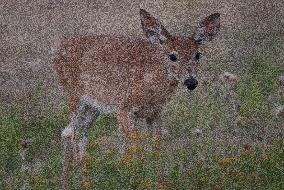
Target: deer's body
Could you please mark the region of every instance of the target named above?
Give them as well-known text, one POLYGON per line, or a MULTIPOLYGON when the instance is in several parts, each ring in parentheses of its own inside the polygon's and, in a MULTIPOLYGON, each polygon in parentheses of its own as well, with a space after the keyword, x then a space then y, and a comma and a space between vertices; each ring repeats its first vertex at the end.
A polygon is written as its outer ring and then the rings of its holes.
POLYGON ((164 51, 158 44, 151 44, 145 39, 137 37, 112 36, 108 35, 90 35, 64 40, 59 53, 54 63, 61 85, 63 86, 68 99, 69 106, 72 112, 76 112, 78 108, 79 98, 83 96, 87 97, 93 101, 102 111, 111 112, 115 112, 122 107, 132 109, 142 117, 151 110, 160 109, 173 94, 178 84, 177 81, 171 80, 167 75, 167 65, 161 64, 168 61, 168 57, 164 56, 164 51))
POLYGON ((101 112, 115 112, 118 122, 119 128, 124 134, 125 140, 125 144, 130 144, 137 141, 137 133, 134 120, 138 117, 145 118, 147 126, 155 131, 158 137, 160 133, 159 127, 161 111, 166 102, 168 102, 177 88, 178 84, 182 84, 190 90, 196 89, 198 83, 195 77, 195 71, 200 54, 197 49, 200 45, 212 40, 219 30, 220 24, 220 16, 217 12, 207 17, 199 24, 193 37, 172 36, 165 28, 160 21, 152 16, 147 11, 140 9, 142 28, 147 38, 98 34, 74 37, 70 39, 64 39, 61 44, 59 51, 54 61, 54 66, 58 76, 59 82, 63 87, 71 113, 72 119, 70 125, 63 131, 62 136, 71 139, 70 143, 65 144, 65 151, 73 149, 72 153, 65 154, 63 174, 66 182, 67 168, 68 162, 73 159, 82 159, 85 153, 85 148, 87 137, 87 130, 94 122, 101 112))

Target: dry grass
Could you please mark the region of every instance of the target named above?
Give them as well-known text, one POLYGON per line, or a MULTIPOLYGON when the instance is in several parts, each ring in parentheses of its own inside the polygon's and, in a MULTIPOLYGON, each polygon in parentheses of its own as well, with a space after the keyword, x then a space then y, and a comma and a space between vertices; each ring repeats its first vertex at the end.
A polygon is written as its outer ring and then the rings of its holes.
POLYGON ((78 175, 74 175, 70 182, 74 188, 97 189, 284 189, 283 176, 283 135, 284 131, 283 120, 275 115, 275 109, 284 104, 284 97, 278 92, 277 77, 284 74, 283 37, 283 4, 279 1, 270 2, 253 0, 248 2, 231 0, 227 1, 204 0, 196 1, 133 1, 124 0, 119 2, 87 1, 68 1, 57 5, 55 1, 41 0, 32 2, 4 1, 0 2, 0 74, 0 100, 1 104, 0 135, 0 187, 7 189, 18 189, 22 187, 29 189, 59 189, 62 157, 61 152, 60 132, 68 122, 67 110, 62 99, 62 89, 58 88, 51 66, 53 51, 59 35, 63 34, 68 36, 95 31, 141 35, 138 11, 140 5, 161 17, 167 27, 174 34, 188 34, 196 23, 198 18, 204 17, 209 12, 220 12, 222 16, 222 30, 218 39, 202 50, 203 57, 199 74, 200 85, 198 89, 190 94, 180 91, 166 109, 164 118, 166 133, 161 142, 162 155, 158 156, 152 153, 151 148, 155 142, 149 136, 143 140, 144 160, 129 162, 128 167, 121 163, 115 145, 118 141, 116 120, 110 115, 102 116, 90 132, 89 155, 85 160, 87 179, 80 187, 78 175), (233 88, 218 77, 225 72, 231 72, 239 77, 239 81, 233 88), (23 162, 30 170, 21 169, 23 162), (23 140, 28 142, 27 147, 23 148, 23 140), (237 110, 235 105, 236 102, 241 106, 237 110), (25 150, 25 161, 21 156, 25 150))

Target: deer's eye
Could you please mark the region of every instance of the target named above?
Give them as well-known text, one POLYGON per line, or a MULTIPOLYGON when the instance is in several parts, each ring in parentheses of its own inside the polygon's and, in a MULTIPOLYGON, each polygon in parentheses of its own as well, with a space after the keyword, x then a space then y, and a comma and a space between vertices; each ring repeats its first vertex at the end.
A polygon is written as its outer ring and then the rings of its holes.
POLYGON ((179 59, 178 58, 177 54, 173 53, 172 52, 169 56, 170 60, 174 62, 175 62, 179 59))
POLYGON ((201 58, 201 53, 199 52, 195 55, 195 59, 198 60, 201 58))

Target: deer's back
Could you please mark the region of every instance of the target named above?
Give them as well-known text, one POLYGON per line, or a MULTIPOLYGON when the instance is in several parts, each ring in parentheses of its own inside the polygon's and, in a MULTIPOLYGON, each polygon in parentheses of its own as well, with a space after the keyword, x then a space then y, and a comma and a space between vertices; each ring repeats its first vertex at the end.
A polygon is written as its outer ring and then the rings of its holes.
POLYGON ((85 95, 93 99, 99 104, 106 107, 115 108, 119 104, 127 104, 138 107, 148 104, 156 98, 161 98, 168 91, 166 72, 163 62, 165 62, 162 49, 158 46, 152 45, 144 39, 135 37, 131 38, 129 37, 102 35, 91 35, 74 38, 63 41, 59 54, 55 61, 55 66, 61 84, 68 93, 76 94, 76 96, 80 96, 85 95))

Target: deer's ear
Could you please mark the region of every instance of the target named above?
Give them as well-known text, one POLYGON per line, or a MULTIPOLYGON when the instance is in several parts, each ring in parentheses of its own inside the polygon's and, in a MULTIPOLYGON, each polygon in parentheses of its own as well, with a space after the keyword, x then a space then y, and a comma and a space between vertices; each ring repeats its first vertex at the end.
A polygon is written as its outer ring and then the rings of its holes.
POLYGON ((145 35, 151 43, 154 43, 163 44, 170 35, 169 33, 161 23, 158 19, 155 18, 149 13, 143 9, 140 9, 140 15, 142 27, 143 31, 145 35))
POLYGON ((197 43, 198 44, 205 44, 213 39, 219 31, 220 27, 220 15, 219 13, 215 13, 207 17, 199 23, 193 36, 193 37, 197 43))

